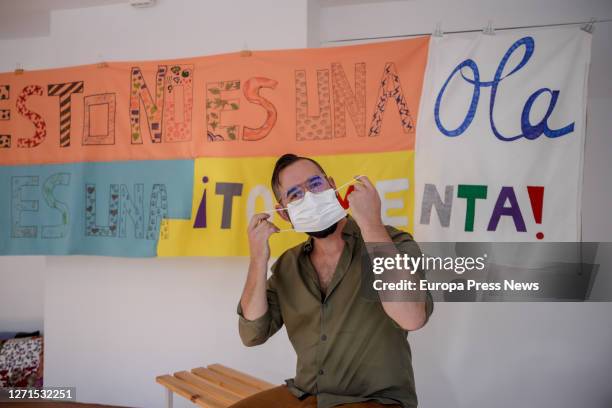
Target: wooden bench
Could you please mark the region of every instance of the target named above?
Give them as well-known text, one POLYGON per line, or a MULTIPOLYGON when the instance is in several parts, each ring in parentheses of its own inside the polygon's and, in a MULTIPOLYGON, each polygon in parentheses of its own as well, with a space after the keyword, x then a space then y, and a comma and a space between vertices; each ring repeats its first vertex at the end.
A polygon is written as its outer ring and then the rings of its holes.
POLYGON ((234 369, 218 364, 212 364, 205 367, 194 368, 190 371, 180 371, 170 375, 163 375, 156 377, 156 382, 165 387, 167 392, 166 399, 168 408, 173 408, 173 392, 188 399, 198 406, 208 408, 225 408, 255 393, 275 387, 275 385, 234 369))

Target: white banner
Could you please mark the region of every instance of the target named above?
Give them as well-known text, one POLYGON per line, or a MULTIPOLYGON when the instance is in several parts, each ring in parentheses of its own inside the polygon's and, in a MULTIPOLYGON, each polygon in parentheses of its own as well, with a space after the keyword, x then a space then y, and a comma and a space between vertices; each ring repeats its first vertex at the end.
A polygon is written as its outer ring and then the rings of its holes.
POLYGON ((494 35, 476 34, 432 37, 417 126, 415 177, 415 238, 420 241, 578 241, 580 236, 581 191, 585 132, 586 90, 592 36, 576 27, 569 28, 498 32, 494 35))

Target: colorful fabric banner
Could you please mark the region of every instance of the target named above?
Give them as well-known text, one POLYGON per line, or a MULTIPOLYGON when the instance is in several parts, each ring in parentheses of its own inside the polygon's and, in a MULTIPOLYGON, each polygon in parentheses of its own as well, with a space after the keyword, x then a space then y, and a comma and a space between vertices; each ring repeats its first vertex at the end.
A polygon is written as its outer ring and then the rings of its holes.
MULTIPOLYGON (((253 52, 249 57, 238 53, 164 61, 117 62, 29 72, 0 74, 0 187, 5 193, 0 198, 0 254, 94 254, 128 256, 248 255, 246 227, 252 213, 273 209, 275 202, 269 183, 274 161, 286 152, 317 158, 338 186, 361 174, 369 175, 380 192, 384 222, 413 233, 417 241, 544 241, 577 240, 579 236, 582 166, 585 129, 586 83, 590 53, 590 35, 576 28, 502 32, 492 36, 477 34, 413 39, 334 48, 253 52)), ((273 256, 307 238, 304 234, 281 232, 271 238, 273 256)), ((272 219, 283 229, 291 227, 276 214, 272 219)))
POLYGON ((274 156, 290 151, 304 155, 355 153, 409 150, 414 149, 414 133, 429 39, 425 37, 413 40, 329 49, 312 49, 277 51, 254 51, 251 56, 243 57, 239 53, 165 61, 111 62, 102 68, 92 65, 0 75, 0 163, 10 165, 94 161, 170 159, 205 157, 274 156))
POLYGON ((447 36, 432 39, 417 131, 416 156, 416 191, 415 236, 421 241, 578 241, 580 236, 581 191, 585 129, 586 87, 590 57, 591 35, 575 27, 559 29, 545 29, 534 32, 507 31, 489 35, 476 34, 447 36))
POLYGON ((0 254, 17 254, 56 255, 79 254, 102 255, 129 257, 148 257, 156 255, 157 242, 173 238, 178 231, 161 224, 162 219, 169 217, 188 218, 191 211, 193 160, 161 161, 108 162, 26 166, 0 166, 0 185, 2 189, 2 198, 0 202, 0 229, 2 236, 0 243, 0 254))

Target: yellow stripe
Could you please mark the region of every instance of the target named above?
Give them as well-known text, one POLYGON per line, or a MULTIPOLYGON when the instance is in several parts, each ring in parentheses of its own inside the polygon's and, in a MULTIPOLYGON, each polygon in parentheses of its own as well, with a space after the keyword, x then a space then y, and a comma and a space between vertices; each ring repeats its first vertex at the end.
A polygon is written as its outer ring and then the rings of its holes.
MULTIPOLYGON (((168 238, 158 240, 158 256, 249 256, 249 251, 246 230, 252 211, 259 212, 272 209, 266 205, 263 197, 267 195, 274 206, 273 194, 269 185, 272 170, 277 157, 263 157, 259 158, 198 158, 195 162, 194 184, 191 220, 165 220, 168 230, 168 238), (224 195, 214 194, 219 183, 234 183, 242 183, 242 194, 233 198, 232 207, 231 228, 221 229, 224 195), (204 192, 206 188, 207 227, 199 229, 192 228, 204 192), (254 205, 249 209, 249 196, 254 205), (209 181, 204 184, 202 180, 205 175, 209 181)), ((354 175, 365 174, 379 187, 396 180, 396 185, 407 184, 408 188, 393 192, 388 192, 382 197, 383 203, 389 203, 402 208, 388 208, 383 215, 396 222, 407 218, 408 222, 396 226, 407 231, 413 231, 413 222, 412 218, 414 203, 413 180, 414 151, 322 156, 313 158, 318 161, 339 186, 350 180, 354 175)), ((273 235, 271 239, 272 256, 278 256, 285 250, 305 240, 307 236, 303 233, 284 232, 273 235)), ((280 229, 291 228, 290 224, 282 220, 276 213, 272 220, 280 229)), ((341 192, 342 197, 346 191, 346 186, 341 192)))

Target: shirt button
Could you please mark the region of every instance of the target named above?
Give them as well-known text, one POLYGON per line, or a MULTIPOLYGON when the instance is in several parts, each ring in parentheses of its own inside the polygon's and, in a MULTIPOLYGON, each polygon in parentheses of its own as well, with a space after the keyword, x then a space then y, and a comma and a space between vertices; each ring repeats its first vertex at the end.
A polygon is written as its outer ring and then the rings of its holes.
POLYGON ((319 375, 323 375, 324 374, 324 370, 322 369, 320 369, 318 373, 319 375))
POLYGON ((324 333, 321 337, 322 342, 323 341, 326 341, 327 337, 324 333))

